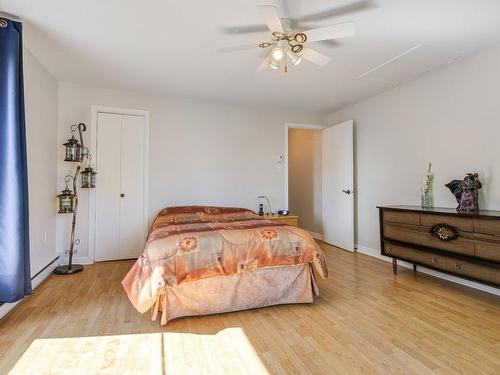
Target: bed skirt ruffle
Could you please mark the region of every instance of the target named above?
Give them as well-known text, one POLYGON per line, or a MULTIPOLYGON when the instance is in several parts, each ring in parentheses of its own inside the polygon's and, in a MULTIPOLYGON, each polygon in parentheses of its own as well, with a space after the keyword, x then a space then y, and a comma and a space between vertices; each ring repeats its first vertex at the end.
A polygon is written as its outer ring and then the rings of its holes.
POLYGON ((166 288, 164 293, 160 295, 151 309, 151 317, 154 321, 161 313, 161 324, 165 325, 171 320, 179 317, 214 314, 243 310, 282 304, 303 303, 312 303, 314 296, 319 294, 312 268, 308 263, 298 265, 273 267, 258 269, 248 272, 243 272, 228 276, 221 276, 182 283, 173 287, 166 288))

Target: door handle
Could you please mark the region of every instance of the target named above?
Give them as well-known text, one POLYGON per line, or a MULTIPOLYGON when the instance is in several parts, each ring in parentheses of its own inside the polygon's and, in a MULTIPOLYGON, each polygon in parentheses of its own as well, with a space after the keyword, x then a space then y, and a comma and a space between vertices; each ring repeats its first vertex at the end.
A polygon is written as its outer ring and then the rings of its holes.
POLYGON ((351 190, 347 189, 348 190, 342 190, 342 192, 349 195, 350 193, 351 195, 351 190))
POLYGON ((122 193, 121 192, 120 197, 124 198, 122 197, 125 197, 125 195, 126 194, 122 193))

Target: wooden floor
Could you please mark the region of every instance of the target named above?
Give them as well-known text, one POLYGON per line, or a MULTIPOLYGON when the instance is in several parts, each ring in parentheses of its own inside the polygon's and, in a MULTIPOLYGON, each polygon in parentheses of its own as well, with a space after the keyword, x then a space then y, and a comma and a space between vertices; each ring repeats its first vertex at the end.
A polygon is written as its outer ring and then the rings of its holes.
MULTIPOLYGON (((72 352, 69 348, 75 340, 37 340, 26 356, 53 348, 59 354, 65 347, 66 363, 77 363, 83 346, 88 352, 99 347, 99 341, 112 340, 101 336, 115 335, 115 344, 125 341, 143 343, 140 347, 158 358, 157 373, 209 373, 213 366, 207 363, 217 361, 230 374, 233 364, 238 363, 257 368, 253 373, 302 374, 338 374, 375 373, 426 374, 431 373, 500 374, 500 298, 401 268, 398 276, 392 276, 391 264, 360 254, 352 254, 322 244, 328 259, 330 279, 319 281, 321 295, 314 304, 277 306, 263 309, 201 317, 177 319, 164 327, 149 320, 149 315, 137 313, 127 299, 120 285, 121 280, 131 266, 131 262, 100 263, 86 267, 83 273, 70 276, 51 276, 0 322, 0 374, 8 373, 35 339, 80 337, 85 342, 72 352), (157 350, 153 347, 158 338, 167 349, 157 350)), ((24 358, 17 367, 34 362, 36 358, 24 358)), ((83 373, 91 373, 91 360, 85 362, 83 373)), ((99 373, 114 373, 109 368, 99 373)), ((109 350, 107 356, 119 355, 109 350)))

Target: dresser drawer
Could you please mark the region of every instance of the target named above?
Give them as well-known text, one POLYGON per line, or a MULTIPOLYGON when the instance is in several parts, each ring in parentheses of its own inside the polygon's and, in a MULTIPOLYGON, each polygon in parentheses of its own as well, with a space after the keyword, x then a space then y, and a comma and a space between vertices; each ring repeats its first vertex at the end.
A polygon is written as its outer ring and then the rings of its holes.
POLYGON ((474 232, 477 233, 485 234, 494 235, 500 236, 500 220, 490 219, 485 219, 478 218, 474 219, 474 232))
POLYGON ((265 216, 265 219, 271 221, 282 224, 287 225, 298 227, 298 218, 300 217, 293 215, 290 215, 286 216, 265 216))
POLYGON ((471 217, 462 217, 445 215, 427 214, 421 214, 421 222, 422 226, 426 226, 431 227, 437 224, 446 224, 457 229, 457 230, 467 232, 473 232, 474 228, 474 219, 471 217))
POLYGON ((297 227, 298 225, 298 219, 296 218, 284 218, 286 219, 276 220, 279 222, 288 225, 297 227))
POLYGON ((391 244, 392 243, 384 243, 384 255, 392 257, 401 258, 408 261, 428 265, 434 267, 445 269, 446 267, 446 262, 447 258, 442 256, 429 253, 410 248, 405 247, 391 244))
POLYGON ((448 259, 446 266, 447 270, 456 274, 466 276, 475 279, 498 285, 500 285, 500 269, 499 269, 466 261, 452 259, 448 259))
POLYGON ((385 225, 383 229, 383 234, 385 238, 391 239, 395 241, 399 241, 404 242, 420 245, 422 241, 421 236, 422 238, 422 233, 420 233, 418 226, 404 225, 397 226, 391 225, 385 225))
POLYGON ((395 211, 387 210, 383 210, 383 223, 400 223, 405 224, 420 225, 420 213, 416 212, 395 211))
POLYGON ((475 255, 476 257, 492 261, 500 262, 500 243, 477 241, 475 243, 475 255))
POLYGON ((452 240, 447 241, 438 239, 433 236, 430 232, 427 231, 422 233, 422 245, 428 247, 451 252, 470 256, 474 256, 475 246, 474 240, 472 238, 472 233, 467 233, 461 234, 456 238, 452 240))

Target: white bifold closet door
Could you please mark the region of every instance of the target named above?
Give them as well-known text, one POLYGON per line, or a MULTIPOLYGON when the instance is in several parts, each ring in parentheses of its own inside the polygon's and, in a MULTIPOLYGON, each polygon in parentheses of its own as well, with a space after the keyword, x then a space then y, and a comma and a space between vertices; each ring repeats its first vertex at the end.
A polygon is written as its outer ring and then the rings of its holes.
POLYGON ((95 254, 95 261, 137 258, 144 247, 147 228, 147 221, 145 213, 144 191, 145 167, 145 144, 146 138, 144 117, 106 113, 98 113, 97 124, 97 163, 98 179, 96 193, 95 254))

